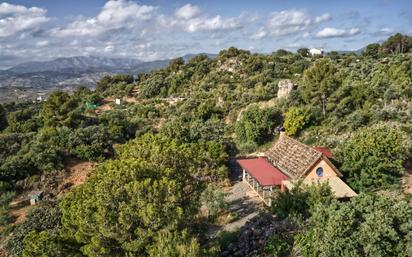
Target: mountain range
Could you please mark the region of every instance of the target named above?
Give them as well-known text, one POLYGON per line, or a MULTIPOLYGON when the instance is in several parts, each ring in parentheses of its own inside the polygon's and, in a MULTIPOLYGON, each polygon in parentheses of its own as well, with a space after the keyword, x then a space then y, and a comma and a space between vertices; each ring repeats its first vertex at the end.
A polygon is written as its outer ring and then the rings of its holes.
MULTIPOLYGON (((119 74, 127 74, 136 75, 143 72, 149 72, 152 70, 166 67, 171 59, 150 61, 142 61, 137 59, 123 58, 114 58, 91 56, 76 56, 72 57, 59 58, 49 61, 38 61, 23 63, 10 68, 6 70, 0 70, 0 88, 9 87, 47 89, 51 88, 72 87, 80 85, 84 85, 92 88, 98 80, 104 75, 119 74)), ((193 58, 196 54, 188 54, 182 57, 186 60, 193 58)), ((211 54, 206 54, 212 58, 217 55, 211 54)))

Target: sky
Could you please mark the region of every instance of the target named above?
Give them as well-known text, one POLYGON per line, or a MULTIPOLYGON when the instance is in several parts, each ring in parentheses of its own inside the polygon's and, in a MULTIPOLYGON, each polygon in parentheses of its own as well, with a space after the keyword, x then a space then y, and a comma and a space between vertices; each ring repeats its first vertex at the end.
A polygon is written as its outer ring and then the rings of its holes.
POLYGON ((4 69, 23 62, 50 60, 60 57, 81 56, 98 56, 128 58, 135 58, 147 61, 172 58, 191 53, 217 53, 221 50, 232 46, 260 53, 268 53, 281 49, 294 51, 301 47, 322 48, 327 51, 338 50, 357 50, 370 43, 380 42, 396 32, 412 35, 412 0, 351 0, 341 1, 335 0, 311 1, 278 0, 190 1, 158 0, 152 1, 118 0, 10 0, 6 2, 0 2, 0 69, 4 69))

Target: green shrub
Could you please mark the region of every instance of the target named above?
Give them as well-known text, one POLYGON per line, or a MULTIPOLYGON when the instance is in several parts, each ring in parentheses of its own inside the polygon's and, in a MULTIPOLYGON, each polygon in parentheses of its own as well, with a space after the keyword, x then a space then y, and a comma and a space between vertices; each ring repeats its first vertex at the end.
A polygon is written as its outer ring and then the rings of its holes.
POLYGON ((407 157, 407 152, 403 144, 404 136, 402 132, 394 128, 380 125, 368 128, 363 128, 354 133, 350 140, 342 144, 338 153, 337 157, 341 164, 341 169, 347 176, 349 184, 355 189, 362 191, 373 188, 386 187, 396 184, 398 184, 400 175, 404 173, 403 163, 407 157))
POLYGON ((310 185, 304 185, 302 181, 297 181, 294 186, 291 190, 285 190, 284 192, 280 192, 276 198, 273 203, 272 210, 276 215, 279 219, 283 219, 289 216, 294 216, 306 218, 310 216, 310 211, 316 204, 321 202, 326 203, 330 202, 332 198, 332 191, 327 183, 322 183, 310 185))
POLYGON ((322 256, 338 256, 347 257, 358 256, 375 257, 398 256, 410 256, 412 249, 411 239, 412 237, 412 206, 406 201, 398 200, 385 196, 363 194, 353 198, 348 202, 342 202, 334 201, 330 204, 318 204, 311 212, 311 216, 308 221, 306 229, 303 229, 296 238, 296 243, 303 257, 322 256))
POLYGON ((253 142, 259 145, 271 139, 273 135, 273 131, 276 126, 280 124, 281 120, 280 112, 275 109, 268 108, 262 109, 257 105, 253 105, 246 109, 241 115, 241 119, 236 123, 235 130, 236 135, 237 139, 240 143, 249 142, 253 142))
POLYGON ((268 238, 268 239, 264 248, 264 253, 270 255, 270 256, 283 257, 289 256, 289 254, 292 248, 292 240, 284 237, 280 235, 275 234, 268 238))
POLYGON ((285 115, 285 120, 283 125, 285 129, 287 134, 291 136, 295 136, 296 135, 309 124, 311 120, 311 116, 310 109, 303 107, 291 107, 287 112, 285 115))

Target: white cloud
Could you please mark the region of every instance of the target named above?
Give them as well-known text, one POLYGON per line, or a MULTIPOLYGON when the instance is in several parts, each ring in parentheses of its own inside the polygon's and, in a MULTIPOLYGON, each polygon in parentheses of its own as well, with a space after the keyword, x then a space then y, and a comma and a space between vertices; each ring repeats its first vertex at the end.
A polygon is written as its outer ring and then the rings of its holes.
POLYGON ((122 0, 109 0, 103 7, 99 14, 96 17, 84 19, 79 19, 69 24, 67 27, 54 29, 52 32, 54 35, 63 37, 70 36, 95 36, 114 29, 133 28, 138 27, 145 21, 149 21, 153 16, 157 7, 145 5, 140 5, 132 1, 122 0))
POLYGON ((260 30, 250 36, 250 39, 256 40, 261 39, 267 36, 267 32, 263 29, 260 30))
POLYGON ((223 18, 219 15, 212 17, 207 17, 197 18, 191 19, 184 23, 184 27, 185 31, 189 32, 208 31, 228 30, 235 29, 240 27, 240 24, 233 18, 223 18))
POLYGON ((236 18, 232 17, 223 17, 219 15, 211 16, 207 14, 202 12, 199 7, 189 4, 188 4, 176 9, 174 16, 170 17, 163 15, 159 16, 158 20, 161 26, 168 28, 174 27, 182 29, 186 32, 192 33, 197 32, 211 32, 232 30, 237 29, 241 27, 240 21, 236 18))
POLYGON ((319 16, 313 17, 309 15, 306 11, 302 10, 295 10, 286 10, 279 12, 272 13, 269 19, 267 27, 271 35, 276 36, 284 36, 300 32, 304 32, 306 31, 315 25, 320 23, 332 19, 331 15, 326 13, 319 16))
POLYGON ((321 38, 327 38, 344 37, 348 37, 356 35, 360 33, 360 29, 359 28, 343 29, 339 29, 331 27, 327 27, 323 29, 316 34, 316 37, 321 38))
POLYGON ((35 46, 42 47, 49 45, 49 41, 47 40, 41 40, 43 41, 39 41, 35 44, 37 45, 35 46))
POLYGON ((180 19, 190 19, 196 16, 201 13, 200 9, 198 6, 190 5, 192 4, 187 4, 179 8, 175 11, 175 16, 180 19))
POLYGON ((50 20, 46 15, 46 10, 41 8, 35 7, 28 8, 24 6, 5 3, 0 3, 0 37, 6 37, 13 36, 19 33, 39 28, 40 25, 50 20))

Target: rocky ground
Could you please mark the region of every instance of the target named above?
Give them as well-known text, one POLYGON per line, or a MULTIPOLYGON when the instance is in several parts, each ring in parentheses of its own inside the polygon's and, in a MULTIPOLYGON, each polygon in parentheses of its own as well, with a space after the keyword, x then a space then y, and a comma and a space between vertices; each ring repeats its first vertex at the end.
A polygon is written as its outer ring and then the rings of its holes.
POLYGON ((239 256, 244 257, 248 257, 257 256, 257 254, 262 253, 268 239, 272 236, 276 234, 282 234, 294 232, 293 231, 294 226, 289 220, 277 221, 274 216, 268 213, 263 213, 256 216, 247 222, 240 230, 239 234, 237 238, 237 242, 229 244, 226 250, 225 248, 220 255, 220 257, 239 256))

